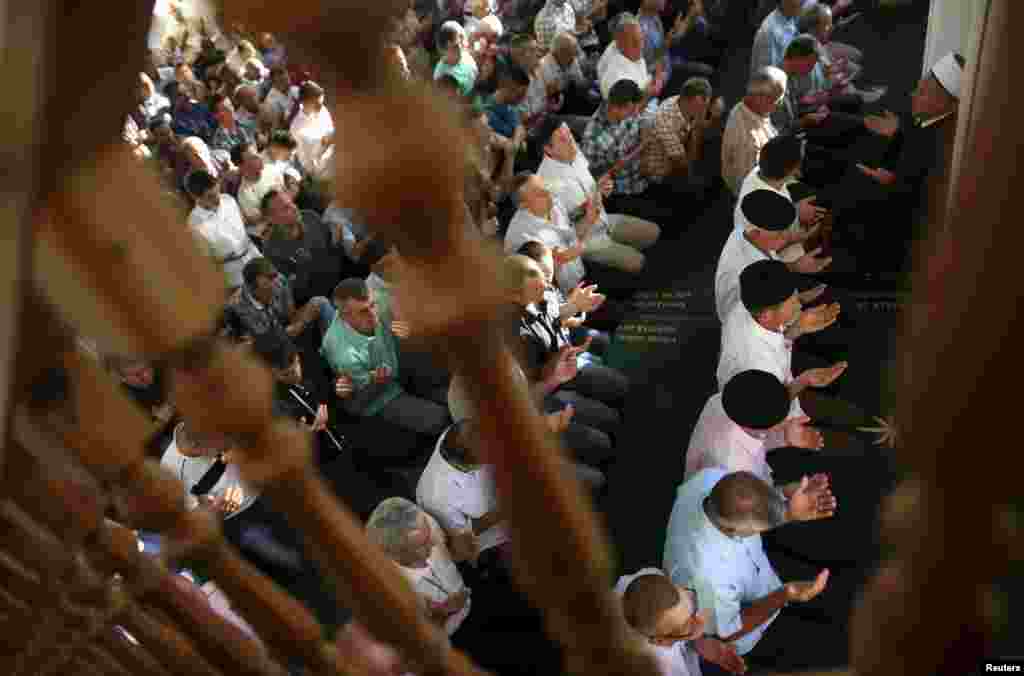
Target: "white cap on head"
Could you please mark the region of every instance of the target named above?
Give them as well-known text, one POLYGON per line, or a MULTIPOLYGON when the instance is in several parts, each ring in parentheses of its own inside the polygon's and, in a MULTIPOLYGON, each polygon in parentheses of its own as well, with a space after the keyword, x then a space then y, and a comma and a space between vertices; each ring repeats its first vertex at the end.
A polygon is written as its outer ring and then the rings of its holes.
POLYGON ((950 53, 938 61, 932 68, 932 73, 943 88, 952 96, 958 99, 960 96, 961 85, 963 70, 957 61, 954 54, 950 53))

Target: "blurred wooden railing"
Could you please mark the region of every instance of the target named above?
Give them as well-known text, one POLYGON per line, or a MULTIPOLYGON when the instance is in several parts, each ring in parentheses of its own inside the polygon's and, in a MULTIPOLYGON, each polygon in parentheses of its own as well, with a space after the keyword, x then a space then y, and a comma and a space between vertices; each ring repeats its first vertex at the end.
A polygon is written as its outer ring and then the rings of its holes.
MULTIPOLYGON (((214 520, 183 508, 181 484, 142 456, 148 426, 96 364, 74 349, 64 323, 114 349, 166 358, 177 367, 175 400, 192 425, 245 440, 238 465, 311 541, 340 587, 339 595, 373 634, 397 647, 427 674, 479 674, 420 613, 411 591, 381 551, 367 543, 357 519, 324 486, 310 465, 309 438, 270 421, 270 374, 248 357, 210 340, 223 281, 159 198, 157 183, 118 144, 119 110, 129 109, 153 1, 114 0, 97 5, 39 0, 11 19, 22 52, 7 51, 3 71, 29 88, 4 146, 22 169, 4 221, 4 254, 19 264, 2 270, 20 302, 3 305, 17 336, 0 358, 16 368, 2 392, 11 393, 0 486, 0 657, 10 673, 281 674, 283 662, 300 658, 318 673, 346 673, 311 614, 228 548, 214 520), (138 554, 127 526, 162 531, 176 552, 201 562, 270 652, 196 601, 157 561, 138 554), (24 400, 26 385, 57 364, 70 373, 70 394, 63 409, 35 411, 24 400), (113 500, 124 526, 103 518, 113 500), (139 642, 128 642, 116 628, 123 625, 139 642)), ((482 435, 515 540, 515 579, 545 613, 550 633, 567 647, 567 671, 584 674, 654 674, 653 664, 625 632, 613 606, 606 543, 577 485, 564 481, 556 463, 559 449, 509 374, 510 360, 491 324, 498 291, 493 258, 462 228, 460 131, 425 93, 386 84, 377 47, 390 3, 327 3, 309 0, 265 4, 228 0, 225 19, 296 36, 330 72, 339 147, 336 196, 368 215, 372 228, 396 241, 411 266, 399 299, 430 344, 465 375, 482 416, 482 435)), ((954 187, 949 236, 918 281, 919 304, 905 345, 917 364, 934 364, 905 383, 906 463, 921 477, 900 524, 895 557, 873 584, 855 620, 853 666, 857 674, 931 674, 962 667, 978 656, 985 627, 978 600, 1008 554, 990 530, 992 494, 1013 495, 1008 472, 987 473, 961 459, 979 445, 996 461, 1007 442, 991 419, 1013 420, 1012 402, 995 394, 1015 366, 1019 288, 996 279, 1016 263, 1018 228, 1001 224, 1009 209, 1008 183, 1022 131, 1009 120, 1008 0, 994 0, 980 59, 986 74, 977 78, 968 143, 986 160, 954 187), (956 510, 942 492, 955 486, 956 510), (971 213, 970 237, 959 222, 971 213)))

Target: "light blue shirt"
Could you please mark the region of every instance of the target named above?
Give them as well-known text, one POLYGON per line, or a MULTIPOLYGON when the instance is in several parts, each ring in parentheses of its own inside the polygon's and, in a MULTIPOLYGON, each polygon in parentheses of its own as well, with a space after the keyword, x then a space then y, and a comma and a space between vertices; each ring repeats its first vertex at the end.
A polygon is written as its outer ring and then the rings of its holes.
MULTIPOLYGON (((705 633, 721 637, 730 635, 742 629, 742 608, 782 588, 782 583, 765 554, 760 535, 742 538, 733 538, 725 535, 710 521, 703 509, 703 502, 720 479, 730 472, 720 468, 708 468, 696 473, 679 487, 669 522, 664 552, 663 568, 675 584, 687 584, 697 591, 699 608, 712 609, 705 633)), ((779 613, 775 613, 769 620, 732 643, 740 655, 750 652, 779 613)))
POLYGON ((798 32, 797 17, 787 18, 780 10, 776 9, 765 18, 756 34, 753 45, 751 57, 751 74, 755 73, 761 68, 767 66, 781 66, 786 48, 798 32))

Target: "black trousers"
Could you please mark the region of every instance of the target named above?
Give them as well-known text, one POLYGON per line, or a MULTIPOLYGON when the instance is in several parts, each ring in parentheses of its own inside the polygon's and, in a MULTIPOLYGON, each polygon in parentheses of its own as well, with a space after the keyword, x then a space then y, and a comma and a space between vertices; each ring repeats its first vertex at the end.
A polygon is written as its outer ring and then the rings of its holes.
POLYGON ((457 631, 450 638, 453 646, 469 655, 478 665, 501 676, 532 676, 536 674, 556 673, 560 665, 560 650, 546 638, 541 615, 518 589, 500 576, 490 579, 483 579, 469 573, 464 579, 472 588, 472 606, 469 614, 457 631))
POLYGON ((323 625, 336 626, 348 620, 351 612, 342 608, 328 591, 318 567, 307 554, 300 532, 290 525, 285 517, 274 508, 266 496, 262 496, 245 510, 223 523, 224 536, 250 564, 269 577, 312 612, 323 625))
POLYGON ((576 461, 594 467, 601 467, 609 463, 614 457, 613 435, 617 432, 621 423, 621 418, 615 410, 598 401, 589 399, 569 390, 554 393, 548 396, 543 403, 543 413, 548 414, 557 412, 571 404, 575 412, 567 430, 562 433, 561 439, 576 461))
POLYGON ((663 238, 672 234, 685 231, 687 223, 681 222, 674 209, 673 200, 665 195, 657 184, 652 183, 644 192, 633 194, 614 193, 605 200, 605 208, 608 213, 625 214, 653 222, 660 226, 663 238))

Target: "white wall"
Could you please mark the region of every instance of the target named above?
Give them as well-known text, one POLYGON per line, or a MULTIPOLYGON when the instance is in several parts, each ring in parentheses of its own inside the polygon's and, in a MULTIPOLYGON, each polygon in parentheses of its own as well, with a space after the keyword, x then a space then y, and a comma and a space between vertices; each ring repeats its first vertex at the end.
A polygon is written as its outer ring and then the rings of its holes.
POLYGON ((980 32, 981 23, 988 0, 931 0, 928 28, 923 64, 923 72, 928 72, 934 63, 950 52, 959 52, 970 61, 977 51, 977 37, 980 32))

